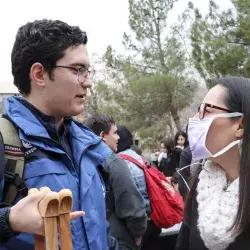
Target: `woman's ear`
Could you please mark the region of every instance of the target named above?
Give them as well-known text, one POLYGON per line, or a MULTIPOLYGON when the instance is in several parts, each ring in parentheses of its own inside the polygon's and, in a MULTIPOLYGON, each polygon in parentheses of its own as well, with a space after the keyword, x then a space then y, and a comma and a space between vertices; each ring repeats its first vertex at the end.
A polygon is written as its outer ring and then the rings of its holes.
POLYGON ((240 117, 237 130, 236 129, 235 135, 236 137, 242 139, 244 134, 244 126, 243 125, 244 117, 242 117, 244 116, 240 117))

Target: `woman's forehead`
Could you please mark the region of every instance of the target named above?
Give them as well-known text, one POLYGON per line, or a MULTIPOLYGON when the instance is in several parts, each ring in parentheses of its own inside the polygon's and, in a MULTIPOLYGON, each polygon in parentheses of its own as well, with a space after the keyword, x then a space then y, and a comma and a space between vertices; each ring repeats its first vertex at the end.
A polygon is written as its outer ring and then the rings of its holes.
POLYGON ((227 91, 223 86, 217 85, 216 86, 209 90, 209 91, 205 97, 203 101, 203 103, 207 103, 218 106, 227 108, 226 107, 226 102, 225 104, 226 91, 227 91))

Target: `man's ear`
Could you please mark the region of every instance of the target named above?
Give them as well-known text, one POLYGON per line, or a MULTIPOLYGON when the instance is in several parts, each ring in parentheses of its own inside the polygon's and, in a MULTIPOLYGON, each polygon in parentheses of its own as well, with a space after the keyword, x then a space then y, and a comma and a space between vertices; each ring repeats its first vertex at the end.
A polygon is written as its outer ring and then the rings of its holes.
POLYGON ((101 137, 104 142, 105 140, 105 134, 103 130, 100 134, 100 138, 101 137))
POLYGON ((31 81, 37 84, 37 85, 42 87, 45 86, 46 82, 45 80, 45 76, 44 72, 45 74, 44 66, 40 63, 35 63, 31 66, 30 71, 30 75, 29 73, 31 81))
POLYGON ((238 127, 235 133, 235 136, 238 138, 242 139, 244 134, 244 130, 243 121, 244 117, 242 115, 242 118, 241 116, 238 124, 238 127))

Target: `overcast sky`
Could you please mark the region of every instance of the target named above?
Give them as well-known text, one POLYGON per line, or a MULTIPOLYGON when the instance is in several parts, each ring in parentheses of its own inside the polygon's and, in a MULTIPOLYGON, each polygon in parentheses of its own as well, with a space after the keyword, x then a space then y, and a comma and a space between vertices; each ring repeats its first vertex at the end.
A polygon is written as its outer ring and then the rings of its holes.
MULTIPOLYGON (((10 58, 12 48, 17 30, 19 27, 29 21, 45 18, 54 19, 59 19, 73 25, 77 25, 88 33, 89 40, 88 47, 90 54, 95 53, 102 55, 108 45, 112 45, 117 51, 123 51, 122 44, 121 44, 123 32, 125 31, 129 31, 128 22, 128 0, 71 0, 43 0, 39 1, 29 0, 9 0, 5 1, 1 0, 0 5, 1 12, 0 19, 0 28, 1 34, 0 45, 0 82, 6 81, 11 83, 12 81, 10 58)), ((171 22, 174 22, 178 16, 186 7, 189 0, 179 0, 171 14, 170 17, 171 22)), ((209 0, 193 0, 196 6, 200 8, 203 13, 206 12, 209 0)), ((222 8, 226 8, 231 5, 229 0, 217 0, 220 4, 222 8)))

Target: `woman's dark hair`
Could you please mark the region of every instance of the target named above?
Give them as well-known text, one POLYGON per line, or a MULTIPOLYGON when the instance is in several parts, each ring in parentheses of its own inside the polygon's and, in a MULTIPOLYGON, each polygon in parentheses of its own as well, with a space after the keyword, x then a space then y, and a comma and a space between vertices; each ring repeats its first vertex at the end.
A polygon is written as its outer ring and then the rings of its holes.
MULTIPOLYGON (((239 203, 237 215, 234 223, 231 227, 236 229, 240 232, 249 229, 250 225, 250 79, 241 77, 224 77, 226 78, 221 78, 216 81, 216 84, 224 87, 227 91, 225 102, 228 109, 235 112, 239 112, 243 114, 243 121, 244 131, 243 142, 241 152, 240 170, 239 179, 239 203)), ((192 215, 193 211, 193 205, 196 199, 196 185, 197 187, 199 172, 194 178, 192 187, 186 202, 185 215, 185 219, 192 215)), ((186 224, 191 221, 186 220, 186 224)))
POLYGON ((118 125, 117 128, 117 134, 119 135, 120 139, 118 140, 118 144, 117 153, 118 153, 130 148, 133 144, 133 137, 131 133, 126 127, 122 125, 118 125))
POLYGON ((178 131, 175 135, 175 146, 177 146, 177 143, 179 136, 183 136, 185 138, 184 147, 185 149, 189 144, 188 137, 186 132, 182 131, 178 131))
POLYGON ((35 63, 41 63, 49 74, 49 75, 52 80, 52 71, 58 60, 64 56, 67 48, 74 46, 78 46, 87 43, 87 35, 77 26, 71 26, 64 22, 57 20, 50 20, 44 19, 27 23, 19 28, 16 37, 11 56, 12 68, 12 72, 14 79, 14 85, 18 88, 20 93, 26 95, 30 94, 31 88, 29 73, 31 66, 35 63))
POLYGON ((161 143, 164 144, 164 145, 167 150, 167 152, 171 152, 174 151, 175 147, 175 143, 173 139, 171 138, 166 138, 162 140, 161 143))

